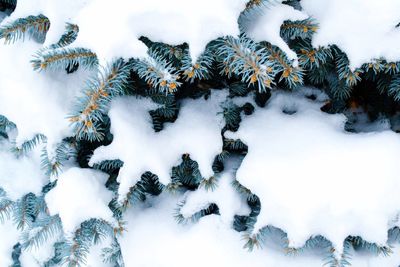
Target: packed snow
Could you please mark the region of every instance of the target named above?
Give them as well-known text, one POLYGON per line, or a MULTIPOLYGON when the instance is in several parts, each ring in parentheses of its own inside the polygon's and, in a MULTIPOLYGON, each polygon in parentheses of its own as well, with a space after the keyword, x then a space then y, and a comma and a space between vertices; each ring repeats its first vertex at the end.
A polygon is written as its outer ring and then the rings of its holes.
POLYGON ((41 46, 33 41, 26 40, 25 42, 20 42, 10 45, 0 45, 0 56, 2 64, 0 66, 0 114, 5 116, 18 126, 17 146, 25 141, 30 139, 36 134, 40 133, 45 135, 48 139, 48 144, 53 144, 58 142, 63 138, 72 135, 72 130, 66 117, 70 113, 77 94, 83 86, 85 81, 88 77, 88 73, 84 71, 79 71, 71 75, 64 72, 37 72, 33 71, 30 61, 41 46))
MULTIPOLYGON (((172 215, 181 196, 172 197, 164 194, 157 198, 150 199, 148 203, 136 207, 129 211, 126 217, 127 221, 127 230, 120 240, 123 256, 127 267, 135 266, 140 267, 185 267, 189 265, 195 267, 213 266, 234 267, 252 266, 257 267, 321 267, 324 263, 323 256, 318 253, 307 253, 289 256, 284 253, 282 249, 278 249, 272 244, 267 245, 264 249, 259 249, 249 252, 244 249, 242 235, 226 225, 219 215, 211 215, 204 217, 196 224, 180 225, 175 222, 172 215)), ((376 257, 368 255, 353 254, 351 267, 398 267, 400 260, 400 249, 397 245, 393 247, 394 253, 391 257, 376 257)))
POLYGON ((83 221, 93 218, 101 218, 112 222, 112 211, 107 207, 112 198, 112 192, 107 190, 105 186, 108 177, 106 174, 96 170, 73 167, 63 173, 58 179, 57 186, 48 193, 45 198, 47 204, 51 215, 59 214, 63 224, 64 231, 67 233, 74 231, 83 221))
POLYGON ((192 159, 198 162, 200 172, 203 177, 208 178, 213 175, 212 164, 216 155, 222 151, 222 139, 220 134, 223 124, 220 104, 227 96, 227 91, 213 91, 209 99, 185 100, 181 103, 180 111, 177 120, 173 123, 166 123, 164 130, 155 133, 149 111, 157 106, 149 100, 133 97, 124 97, 113 100, 110 108, 109 115, 111 122, 111 132, 114 136, 111 144, 97 148, 90 160, 91 165, 106 160, 121 159, 124 163, 117 178, 120 183, 119 191, 120 199, 124 198, 130 187, 136 183, 144 172, 150 171, 158 176, 161 183, 168 184, 170 180, 170 172, 172 167, 178 165, 183 154, 189 154, 192 159))
POLYGON ((18 157, 10 151, 11 148, 9 144, 0 138, 0 186, 6 193, 8 198, 14 201, 31 192, 36 194, 40 193, 42 188, 47 182, 47 177, 45 176, 40 168, 40 159, 38 151, 33 152, 28 155, 22 155, 18 157))
MULTIPOLYGON (((239 138, 248 145, 249 151, 237 171, 231 168, 220 176, 218 186, 214 191, 203 188, 177 196, 162 195, 127 211, 127 230, 120 240, 126 266, 157 267, 205 266, 243 266, 306 267, 321 266, 321 257, 313 255, 290 257, 273 248, 248 253, 243 248, 242 234, 232 230, 233 215, 246 215, 249 211, 242 196, 235 192, 231 183, 235 178, 259 197, 263 205, 254 230, 273 224, 288 233, 290 246, 299 247, 312 235, 325 235, 339 251, 347 235, 361 236, 367 241, 386 244, 388 227, 400 226, 398 219, 400 200, 397 162, 400 157, 400 140, 397 134, 388 130, 388 125, 373 125, 374 132, 354 134, 342 130, 346 119, 343 115, 329 115, 319 111, 326 97, 315 90, 303 89, 295 94, 275 92, 266 107, 256 109, 254 115, 244 118, 237 133, 225 133, 228 138, 239 138), (173 212, 183 200, 181 211, 186 218, 211 203, 217 203, 221 215, 208 215, 195 224, 179 225, 174 221, 173 212), (311 94, 318 96, 314 101, 304 96, 311 94)), ((51 20, 51 26, 44 45, 28 40, 0 46, 0 113, 16 124, 18 129, 17 146, 39 133, 46 135, 50 146, 73 134, 67 117, 90 72, 81 70, 69 75, 62 72, 33 72, 30 60, 38 50, 57 41, 64 31, 65 22, 79 24, 80 32, 74 46, 89 48, 96 52, 102 64, 115 58, 145 57, 147 48, 137 39, 141 36, 171 44, 188 42, 193 60, 197 58, 211 40, 223 36, 240 34, 237 20, 248 0, 191 0, 183 2, 178 0, 119 1, 117 6, 105 0, 91 0, 79 1, 19 0, 16 10, 1 23, 7 23, 21 17, 43 14, 51 20)), ((171 167, 180 163, 181 155, 187 153, 198 162, 203 178, 213 177, 212 162, 222 148, 221 130, 224 125, 220 105, 227 97, 227 91, 213 91, 209 99, 183 100, 177 121, 165 124, 163 132, 154 132, 149 111, 159 107, 146 98, 124 97, 113 99, 109 113, 114 138, 111 144, 95 150, 90 165, 106 160, 121 159, 124 163, 119 173, 119 195, 122 199, 145 171, 152 171, 165 184, 169 183, 171 167)), ((400 2, 396 0, 377 1, 347 0, 301 0, 302 12, 280 2, 264 7, 246 27, 246 33, 256 41, 268 41, 282 49, 296 65, 297 57, 279 35, 280 25, 286 20, 316 19, 320 27, 312 39, 315 47, 335 44, 347 54, 352 69, 382 56, 389 61, 400 61, 400 51, 394 44, 399 43, 400 2)), ((95 217, 113 221, 108 205, 114 194, 104 187, 108 176, 100 171, 72 167, 59 176, 57 186, 45 196, 50 214, 60 214, 65 233, 71 233, 85 220, 95 217)), ((40 158, 38 150, 18 158, 8 150, 10 146, 0 142, 0 186, 13 201, 30 192, 39 194, 48 180, 40 169, 40 158)), ((18 242, 18 232, 9 220, 0 229, 0 266, 11 266, 11 247, 18 242)), ((387 258, 355 256, 351 264, 356 267, 397 267, 400 261, 400 247, 394 246, 394 256, 387 258)), ((51 248, 48 243, 41 251, 24 251, 21 257, 22 266, 36 266, 50 255, 51 248)), ((99 244, 88 257, 87 266, 109 266, 99 256, 101 248, 99 244)))
MULTIPOLYGON (((226 133, 231 138, 239 138, 248 145, 249 150, 237 172, 237 178, 240 183, 249 189, 261 199, 262 207, 256 226, 256 230, 269 224, 287 231, 291 246, 301 247, 309 237, 320 234, 331 240, 336 247, 340 249, 344 240, 348 235, 361 236, 367 241, 385 244, 390 220, 394 220, 399 212, 400 198, 397 192, 400 185, 397 173, 400 154, 400 140, 397 134, 389 130, 377 132, 352 134, 344 131, 343 126, 346 119, 343 115, 329 115, 319 110, 324 102, 310 100, 298 93, 275 93, 266 108, 258 108, 253 115, 244 119, 237 133, 226 133), (290 116, 282 111, 289 109, 295 113, 290 116)), ((304 90, 303 94, 317 94, 317 91, 304 90)))
POLYGON ((19 0, 16 11, 11 15, 10 20, 29 15, 36 15, 41 13, 50 19, 51 25, 47 40, 49 44, 57 41, 64 28, 66 22, 78 24, 80 29, 79 35, 74 45, 86 47, 96 52, 101 62, 119 57, 129 58, 146 56, 147 49, 143 43, 137 39, 141 36, 145 36, 153 40, 177 45, 186 42, 190 45, 190 52, 194 60, 201 54, 208 42, 222 36, 229 35, 239 35, 237 20, 240 14, 245 8, 246 0, 205 0, 201 1, 193 0, 182 2, 178 0, 160 0, 138 1, 123 0, 118 2, 118 5, 112 5, 106 0, 91 0, 72 2, 68 0, 51 1, 43 0, 19 0))
POLYGON ((364 63, 370 62, 374 59, 385 58, 389 61, 400 61, 400 51, 396 45, 400 40, 400 30, 397 26, 400 21, 400 1, 396 0, 375 1, 373 0, 336 0, 332 1, 310 0, 302 0, 301 3, 304 12, 316 19, 319 24, 319 28, 317 32, 313 37, 313 47, 326 46, 335 44, 347 54, 352 68, 360 67, 364 63))

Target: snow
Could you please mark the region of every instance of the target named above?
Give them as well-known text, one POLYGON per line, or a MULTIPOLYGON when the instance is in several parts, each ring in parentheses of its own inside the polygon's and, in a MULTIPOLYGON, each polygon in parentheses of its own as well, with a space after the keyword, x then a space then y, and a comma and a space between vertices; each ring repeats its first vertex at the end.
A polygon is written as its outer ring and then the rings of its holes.
POLYGON ((222 36, 239 34, 237 19, 245 7, 247 0, 205 0, 201 1, 193 0, 185 1, 183 5, 181 0, 160 0, 138 1, 122 0, 116 5, 112 5, 106 0, 89 0, 72 2, 68 0, 49 1, 43 0, 19 0, 16 10, 7 21, 29 15, 42 13, 50 19, 51 27, 48 36, 48 44, 56 41, 63 29, 66 21, 78 24, 80 28, 79 36, 74 45, 88 48, 97 53, 101 62, 108 61, 114 58, 121 57, 127 58, 134 57, 145 57, 147 49, 138 39, 142 35, 154 40, 176 45, 185 42, 189 43, 191 56, 194 60, 201 54, 208 42, 222 36))
POLYGON ((304 12, 315 18, 319 25, 319 29, 313 38, 313 47, 326 46, 335 44, 346 53, 350 61, 350 66, 353 68, 359 67, 364 63, 370 62, 374 59, 385 58, 389 61, 400 61, 400 51, 396 45, 400 40, 400 29, 395 27, 400 21, 400 1, 396 0, 375 1, 373 0, 336 0, 332 1, 310 0, 302 0, 301 3, 304 12))
POLYGON ((41 45, 37 44, 32 41, 26 40, 24 43, 20 42, 10 45, 0 45, 0 57, 2 60, 0 67, 0 114, 5 116, 18 126, 17 146, 25 141, 31 139, 35 134, 40 133, 47 136, 49 145, 58 142, 63 138, 72 135, 72 130, 66 117, 71 111, 76 95, 80 90, 88 76, 88 72, 80 71, 70 75, 60 72, 37 72, 33 71, 30 61, 41 45))
POLYGON ((10 146, 5 142, 0 142, 0 186, 6 193, 8 198, 14 201, 20 198, 30 192, 37 194, 40 194, 42 187, 47 183, 47 178, 40 169, 40 159, 38 151, 34 151, 28 155, 22 156, 18 158, 10 151, 10 146))
MULTIPOLYGON (((318 92, 311 89, 304 89, 297 93, 274 93, 266 108, 256 108, 255 113, 243 120, 238 132, 225 134, 231 138, 239 138, 249 146, 249 152, 237 171, 237 180, 261 198, 262 208, 254 230, 273 224, 287 232, 291 246, 300 247, 311 236, 320 234, 331 240, 339 251, 347 235, 363 236, 364 240, 385 244, 388 228, 400 224, 397 220, 400 202, 397 160, 400 155, 400 138, 389 130, 387 122, 371 126, 372 132, 355 134, 344 132, 345 116, 323 114, 319 108, 327 98, 320 94, 315 102, 302 95, 318 92), (284 114, 281 110, 296 110, 293 115, 284 114)), ((63 32, 66 22, 79 24, 79 37, 73 45, 92 49, 103 63, 119 57, 145 57, 147 49, 138 39, 142 35, 154 40, 176 45, 187 41, 193 60, 200 55, 209 41, 221 36, 239 34, 237 19, 248 0, 177 0, 119 1, 117 6, 105 0, 59 1, 37 0, 19 0, 16 11, 1 23, 7 23, 21 17, 43 14, 49 17, 51 26, 44 45, 27 40, 0 46, 0 113, 18 126, 17 145, 39 133, 46 135, 50 147, 73 133, 66 118, 90 73, 82 70, 69 74, 49 71, 33 72, 30 61, 37 50, 57 41, 63 32)), ((126 218, 128 232, 120 239, 126 266, 205 266, 289 266, 306 267, 321 266, 321 257, 304 256, 293 258, 275 250, 258 250, 250 254, 243 249, 242 235, 231 228, 234 214, 246 214, 250 211, 231 184, 237 170, 229 168, 219 178, 218 188, 211 192, 203 188, 175 197, 164 195, 130 211, 126 218), (221 216, 211 215, 201 219, 198 224, 181 226, 172 217, 178 201, 186 200, 181 212, 187 217, 211 203, 218 204, 221 216)), ((154 132, 148 111, 159 107, 148 99, 124 97, 113 100, 109 113, 114 140, 110 145, 97 148, 89 164, 111 159, 120 159, 125 162, 119 173, 119 196, 123 197, 146 170, 155 173, 163 184, 169 183, 171 167, 178 164, 182 154, 187 153, 198 162, 203 178, 213 177, 212 162, 222 147, 221 130, 223 126, 220 103, 226 99, 227 92, 213 90, 210 99, 183 100, 177 122, 166 124, 163 132, 154 132)), ((279 2, 262 8, 245 27, 248 35, 256 41, 267 41, 281 48, 296 65, 297 57, 278 34, 284 20, 301 20, 312 16, 319 24, 319 29, 312 40, 315 47, 335 44, 347 54, 353 69, 381 56, 390 61, 400 61, 400 50, 394 45, 399 43, 400 2, 396 0, 377 1, 367 0, 302 0, 303 12, 279 2)), ((47 194, 46 199, 50 213, 60 215, 66 233, 73 232, 83 221, 95 217, 113 221, 108 205, 113 195, 105 187, 107 175, 98 171, 71 167, 59 177, 57 186, 47 194)), ((13 201, 30 192, 37 194, 48 180, 40 169, 40 159, 37 151, 19 158, 10 153, 6 144, 0 143, 0 184, 13 201)), ((8 222, 0 227, 0 266, 10 266, 12 246, 17 242, 18 232, 8 222)), ((395 247, 395 256, 390 258, 355 257, 352 265, 357 267, 380 266, 396 267, 400 261, 400 247, 395 247)), ((49 253, 49 246, 38 252, 24 252, 21 257, 24 266, 34 266, 49 253)), ((100 247, 96 247, 88 260, 88 266, 105 266, 98 255, 100 247)))
POLYGON ((275 2, 270 3, 272 4, 263 5, 251 14, 250 18, 246 20, 243 26, 247 35, 257 42, 267 41, 273 45, 277 46, 283 51, 284 51, 289 59, 294 61, 292 65, 297 66, 298 60, 296 53, 292 50, 289 47, 280 35, 280 28, 284 21, 289 20, 295 21, 298 20, 303 20, 309 18, 306 14, 300 11, 296 10, 291 6, 275 2))
POLYGON ((351 134, 343 130, 345 119, 344 115, 328 115, 319 110, 323 103, 318 100, 314 102, 301 95, 313 93, 309 90, 292 94, 284 93, 274 93, 266 108, 257 108, 253 115, 243 120, 238 132, 225 134, 230 138, 239 138, 248 145, 249 150, 237 172, 237 178, 240 183, 249 189, 260 198, 262 206, 255 228, 257 230, 267 225, 278 227, 287 232, 291 246, 301 247, 309 237, 320 234, 331 240, 339 250, 344 240, 348 235, 361 236, 368 241, 385 245, 389 223, 399 212, 400 198, 397 191, 400 185, 397 173, 400 154, 400 139, 394 132, 386 130, 378 132, 351 134), (297 112, 292 115, 283 114, 282 109, 293 109, 297 112))
POLYGON ((0 224, 0 259, 1 259, 0 263, 0 267, 7 267, 11 266, 12 262, 11 254, 12 254, 13 247, 18 241, 18 233, 19 233, 12 221, 13 220, 9 220, 5 222, 3 223, 5 224, 0 224))
MULTIPOLYGON (((224 223, 218 215, 211 215, 204 217, 197 223, 193 225, 180 225, 175 222, 172 215, 181 196, 170 196, 164 194, 155 199, 151 199, 142 206, 138 206, 128 211, 126 217, 127 223, 126 228, 127 230, 119 240, 126 266, 149 267, 185 267, 189 265, 195 267, 213 266, 234 267, 252 266, 257 267, 321 267, 324 262, 321 254, 306 253, 295 256, 288 256, 281 250, 271 245, 248 253, 243 247, 242 234, 235 231, 224 223)), ((397 267, 400 261, 400 248, 397 244, 393 249, 395 253, 389 257, 374 257, 370 255, 364 255, 355 254, 352 259, 352 267, 397 267)))
POLYGON ((235 169, 239 159, 231 160, 224 166, 225 170, 221 175, 218 180, 217 188, 213 190, 207 190, 204 186, 194 191, 188 191, 186 195, 186 199, 184 200, 184 204, 180 210, 180 213, 186 218, 188 218, 195 213, 206 208, 211 204, 215 204, 218 206, 221 217, 221 221, 229 226, 232 226, 234 215, 249 215, 250 210, 245 200, 233 186, 232 184, 234 180, 235 169))
POLYGON ((31 249, 26 250, 22 249, 21 253, 20 258, 19 257, 22 266, 35 267, 40 267, 44 266, 45 261, 46 262, 54 256, 54 248, 53 246, 56 240, 53 240, 57 238, 49 238, 49 240, 41 245, 39 249, 35 247, 31 249), (50 242, 48 242, 52 239, 54 239, 50 242))
POLYGON ((62 173, 58 179, 57 186, 48 193, 45 198, 47 204, 51 215, 59 214, 63 224, 64 231, 67 233, 74 231, 83 221, 93 218, 101 218, 112 222, 112 211, 107 207, 112 198, 112 192, 108 191, 105 186, 108 176, 102 172, 90 169, 85 169, 74 167, 62 173))
POLYGON ((148 99, 129 97, 118 98, 112 101, 109 115, 111 122, 111 132, 114 136, 111 144, 107 146, 102 146, 96 149, 89 163, 91 165, 106 160, 119 159, 125 162, 119 173, 118 180, 120 182, 119 197, 124 198, 130 187, 136 183, 144 172, 149 171, 157 175, 161 183, 168 184, 170 180, 170 172, 172 167, 178 165, 182 155, 188 153, 199 165, 199 170, 203 177, 208 178, 213 175, 212 166, 215 156, 222 151, 222 139, 220 133, 223 126, 222 114, 218 114, 221 110, 220 104, 227 96, 227 91, 213 91, 209 100, 200 99, 182 101, 178 119, 173 123, 167 123, 161 132, 154 132, 149 111, 157 106, 148 99))

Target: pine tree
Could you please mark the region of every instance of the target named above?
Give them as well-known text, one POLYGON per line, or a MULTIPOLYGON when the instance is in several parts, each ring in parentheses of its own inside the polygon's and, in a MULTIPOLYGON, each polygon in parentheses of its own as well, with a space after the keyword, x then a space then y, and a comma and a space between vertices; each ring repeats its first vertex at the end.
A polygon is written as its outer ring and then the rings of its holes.
MULTIPOLYGON (((384 58, 375 59, 355 69, 351 68, 348 56, 335 45, 327 47, 312 47, 313 36, 318 30, 318 24, 312 18, 298 21, 284 21, 280 30, 281 37, 297 55, 299 60, 298 66, 292 62, 281 48, 266 41, 256 42, 243 32, 238 36, 223 36, 210 42, 198 58, 192 60, 189 44, 173 45, 157 42, 144 36, 139 39, 148 47, 148 58, 115 59, 106 66, 100 66, 100 61, 96 53, 87 48, 73 46, 79 35, 79 25, 68 23, 58 42, 42 48, 31 59, 32 71, 45 72, 64 72, 71 74, 79 69, 91 71, 93 75, 82 88, 68 117, 74 134, 58 142, 53 154, 49 154, 47 145, 48 139, 44 134, 38 133, 18 146, 11 133, 19 127, 0 114, 0 138, 9 142, 16 157, 23 157, 39 146, 42 150, 42 169, 49 179, 40 196, 30 193, 15 201, 9 198, 4 190, 0 190, 0 221, 11 219, 22 232, 20 242, 13 249, 14 266, 19 266, 19 254, 34 247, 39 248, 51 238, 58 239, 54 246, 54 256, 43 266, 54 266, 60 263, 70 266, 84 266, 90 247, 108 238, 112 241, 110 246, 103 250, 104 260, 116 266, 125 266, 117 237, 124 232, 123 221, 125 212, 131 207, 166 192, 172 193, 194 191, 201 187, 213 190, 218 184, 218 176, 223 170, 226 159, 234 155, 245 157, 249 149, 243 141, 226 138, 223 133, 237 131, 246 115, 251 115, 255 108, 251 103, 237 104, 231 99, 244 96, 254 97, 256 105, 265 106, 273 90, 296 91, 301 85, 311 85, 322 89, 331 99, 321 110, 330 113, 342 113, 360 96, 358 88, 371 83, 382 98, 395 107, 400 99, 400 62, 387 62, 384 58), (215 175, 211 177, 202 177, 198 163, 187 154, 181 155, 180 164, 171 167, 171 182, 165 185, 160 182, 156 173, 145 172, 122 199, 118 198, 118 173, 124 162, 119 159, 110 159, 88 166, 89 158, 95 149, 112 141, 111 124, 108 115, 112 101, 120 96, 133 96, 147 98, 159 106, 149 112, 155 132, 161 132, 168 123, 173 123, 179 117, 180 105, 185 98, 206 98, 210 96, 210 87, 230 91, 226 101, 221 103, 224 126, 221 135, 223 142, 222 152, 215 157, 213 168, 215 175), (57 185, 57 178, 69 161, 74 161, 82 167, 88 167, 103 171, 110 176, 106 186, 115 195, 109 206, 117 223, 95 218, 81 222, 80 226, 71 236, 64 232, 61 217, 57 215, 50 215, 45 200, 46 194, 57 185)), ((260 208, 260 199, 236 180, 232 185, 246 200, 252 212, 247 216, 236 216, 233 228, 242 233, 246 241, 244 247, 250 250, 264 245, 267 239, 272 239, 288 253, 297 253, 316 248, 323 249, 326 255, 325 261, 328 266, 350 266, 351 252, 360 250, 379 255, 387 255, 392 253, 390 246, 371 243, 358 236, 349 236, 343 242, 342 254, 338 255, 331 242, 322 236, 311 237, 302 248, 290 248, 287 235, 284 230, 271 226, 266 226, 257 232, 253 231, 260 208)), ((44 43, 51 24, 45 13, 16 19, 0 26, 0 37, 7 46, 30 39, 40 44, 44 43)), ((177 223, 195 223, 203 217, 212 214, 220 214, 215 202, 187 217, 182 216, 181 209, 185 203, 178 203, 175 216, 177 223)), ((243 20, 252 20, 251 14, 271 2, 266 0, 250 0, 241 15, 243 20)), ((17 5, 16 0, 0 0, 0 10, 14 10, 17 5)), ((301 1, 291 0, 283 3, 301 10, 301 1)), ((399 229, 393 228, 388 232, 389 239, 395 239, 399 229)), ((394 115, 392 111, 381 111, 389 117, 394 115)))

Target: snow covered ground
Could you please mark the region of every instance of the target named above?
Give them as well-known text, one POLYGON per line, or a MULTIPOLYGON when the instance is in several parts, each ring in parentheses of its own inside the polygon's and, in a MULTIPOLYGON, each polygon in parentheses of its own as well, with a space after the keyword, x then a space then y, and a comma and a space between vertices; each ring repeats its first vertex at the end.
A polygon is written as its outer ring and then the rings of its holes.
MULTIPOLYGON (((326 98, 315 90, 305 88, 297 93, 274 93, 266 108, 256 108, 255 113, 244 118, 238 132, 225 134, 231 138, 239 138, 249 146, 249 152, 235 174, 232 169, 221 175, 218 188, 212 192, 202 189, 184 194, 170 195, 166 192, 128 210, 124 218, 127 222, 126 231, 120 240, 126 266, 152 267, 215 266, 244 267, 316 267, 324 264, 318 250, 290 257, 272 243, 250 253, 244 249, 243 235, 232 228, 233 215, 249 213, 243 197, 230 184, 235 178, 259 197, 262 204, 255 231, 267 225, 273 225, 287 232, 290 246, 299 247, 311 236, 321 234, 330 239, 339 252, 347 235, 359 235, 368 241, 385 244, 389 227, 400 226, 398 219, 400 208, 398 161, 400 154, 400 137, 386 128, 368 133, 351 134, 343 131, 344 115, 327 115, 319 110, 326 98), (221 215, 210 215, 193 224, 178 224, 173 216, 183 200, 182 214, 187 217, 212 202, 219 206, 221 215), (317 100, 306 98, 313 93, 317 100)), ((193 58, 199 56, 208 41, 227 34, 235 35, 239 33, 237 18, 245 6, 246 0, 192 1, 179 11, 177 0, 121 1, 121 6, 109 8, 109 0, 68 1, 20 0, 17 9, 4 23, 23 16, 44 13, 52 22, 45 46, 60 38, 66 22, 79 23, 80 33, 75 45, 93 49, 103 63, 117 57, 145 56, 144 45, 136 39, 142 35, 172 44, 189 43, 193 58), (98 34, 99 27, 108 34, 98 34)), ((201 99, 183 101, 177 122, 166 125, 162 132, 154 134, 148 112, 154 106, 146 100, 130 97, 113 100, 109 114, 115 139, 110 145, 97 149, 91 161, 95 163, 107 159, 122 159, 125 163, 118 178, 121 183, 120 194, 124 195, 144 171, 152 170, 166 185, 170 180, 170 168, 178 163, 183 153, 189 153, 198 161, 201 173, 207 178, 213 175, 211 164, 222 147, 221 130, 223 126, 220 106, 227 94, 214 91, 208 101, 201 99)), ((399 41, 400 4, 397 0, 379 1, 334 1, 302 0, 304 10, 300 11, 276 2, 262 13, 259 21, 246 30, 257 41, 266 40, 280 47, 292 60, 297 58, 279 35, 280 24, 287 19, 315 18, 320 27, 312 43, 317 47, 336 44, 348 55, 352 68, 381 57, 394 61, 400 59, 400 49, 392 44, 399 41), (359 30, 358 25, 368 29, 369 34, 359 30)), ((51 72, 33 73, 30 62, 33 54, 43 46, 28 40, 8 46, 0 45, 0 112, 18 126, 17 145, 39 133, 45 134, 50 145, 73 134, 67 117, 90 71, 81 70, 71 75, 51 72)), ((80 169, 73 165, 59 177, 58 185, 46 197, 50 214, 60 214, 66 234, 70 235, 82 221, 91 217, 100 217, 112 220, 107 205, 113 195, 105 187, 106 175, 97 171, 80 169), (72 195, 74 201, 65 200, 72 195)), ((38 193, 47 181, 40 169, 39 150, 18 159, 8 151, 10 145, 0 144, 0 185, 13 200, 29 192, 38 193)), ((19 240, 19 233, 9 220, 0 226, 0 267, 10 266, 12 248, 19 240)), ((353 252, 352 267, 397 267, 400 263, 400 246, 394 244, 392 257, 376 257, 353 252)), ((37 251, 24 251, 20 259, 24 267, 38 267, 53 254, 50 242, 37 251)), ((101 244, 91 250, 86 266, 112 266, 101 261, 101 244)), ((247 98, 236 102, 253 101, 247 98)))
MULTIPOLYGON (((173 216, 180 196, 162 195, 129 211, 126 218, 128 222, 127 231, 120 240, 126 267, 185 267, 189 265, 196 267, 212 266, 231 267, 243 267, 247 266, 262 267, 319 267, 323 265, 322 255, 317 252, 291 256, 285 255, 283 251, 278 249, 271 244, 262 249, 257 249, 251 252, 243 249, 243 243, 242 234, 235 231, 226 225, 218 215, 211 215, 203 218, 196 224, 183 225, 177 224, 173 216)), ((400 246, 396 245, 393 249, 395 253, 389 257, 377 257, 369 255, 355 254, 352 260, 352 267, 398 267, 400 263, 400 246)), ((0 267, 7 267, 12 263, 11 258, 12 246, 16 243, 17 232, 10 222, 0 226, 0 267)), ((87 266, 94 267, 112 267, 112 265, 103 263, 99 255, 101 246, 92 249, 87 266)), ((35 267, 40 266, 35 260, 24 252, 22 259, 22 266, 35 267)))

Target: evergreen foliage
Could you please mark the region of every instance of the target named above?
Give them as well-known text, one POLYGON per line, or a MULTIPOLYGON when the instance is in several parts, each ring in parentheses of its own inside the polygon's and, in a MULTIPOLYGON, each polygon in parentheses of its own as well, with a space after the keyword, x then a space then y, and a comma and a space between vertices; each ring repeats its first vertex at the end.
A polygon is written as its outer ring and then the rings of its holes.
MULTIPOLYGON (((52 238, 58 240, 54 245, 54 256, 43 265, 47 267, 63 264, 70 266, 84 266, 91 246, 107 239, 112 240, 111 245, 103 250, 104 261, 120 267, 124 266, 121 249, 116 236, 124 231, 123 218, 128 208, 146 200, 150 196, 158 196, 164 191, 175 193, 179 191, 195 190, 202 186, 211 190, 218 184, 218 175, 224 168, 224 160, 232 155, 246 156, 248 146, 240 140, 229 139, 223 135, 227 131, 237 131, 244 116, 253 114, 254 106, 248 102, 242 105, 230 101, 236 97, 252 96, 259 107, 266 105, 273 89, 295 90, 303 84, 318 86, 330 96, 330 102, 320 109, 329 113, 343 112, 354 99, 357 86, 370 82, 382 97, 393 105, 400 100, 400 62, 388 62, 381 58, 365 64, 359 68, 352 69, 347 55, 335 45, 327 47, 312 47, 313 34, 319 29, 317 23, 312 18, 298 21, 284 21, 279 33, 298 57, 298 66, 278 47, 268 42, 256 42, 243 33, 239 36, 225 36, 211 42, 195 61, 191 57, 188 44, 170 45, 152 41, 145 36, 139 39, 149 47, 147 58, 116 59, 107 66, 100 66, 96 53, 84 47, 71 47, 79 32, 79 25, 67 23, 65 31, 58 42, 38 50, 31 62, 35 71, 60 71, 74 72, 80 67, 97 72, 87 82, 68 117, 74 131, 74 136, 66 138, 56 145, 54 153, 49 153, 46 136, 38 133, 20 145, 13 144, 13 152, 18 156, 26 155, 42 143, 41 167, 50 179, 39 197, 30 192, 14 202, 0 187, 0 223, 11 218, 22 233, 21 240, 14 248, 13 254, 14 266, 20 266, 19 257, 22 249, 38 248, 52 238), (137 183, 133 185, 125 196, 118 196, 118 173, 124 162, 118 159, 108 160, 95 164, 93 168, 108 173, 110 177, 106 186, 114 193, 114 198, 109 204, 118 225, 95 217, 83 222, 70 239, 64 231, 59 215, 50 216, 43 196, 58 184, 56 179, 68 161, 78 162, 82 166, 87 167, 88 158, 96 147, 108 144, 113 139, 109 131, 110 123, 107 115, 112 99, 118 96, 131 94, 149 98, 161 106, 149 112, 155 132, 162 131, 165 123, 173 123, 179 115, 180 101, 185 98, 208 97, 210 88, 229 88, 229 99, 222 104, 222 114, 225 124, 221 134, 223 142, 222 153, 216 156, 213 166, 215 175, 205 180, 201 175, 198 163, 185 154, 178 166, 171 166, 171 183, 164 185, 158 179, 157 174, 144 172, 137 183)), ((343 244, 343 253, 338 254, 330 241, 322 236, 312 236, 302 248, 290 248, 287 234, 281 229, 269 225, 254 233, 254 228, 261 206, 260 198, 236 180, 231 184, 247 201, 251 211, 248 216, 235 216, 234 229, 243 233, 245 241, 244 247, 250 250, 263 246, 271 239, 289 254, 314 249, 323 249, 326 266, 339 267, 350 266, 351 251, 366 251, 375 255, 389 255, 392 251, 389 245, 370 243, 357 236, 348 236, 343 244)), ((0 36, 8 44, 28 38, 43 44, 51 21, 44 15, 21 18, 0 27, 0 36)), ((214 202, 186 218, 181 212, 184 201, 178 207, 174 216, 178 223, 193 223, 210 214, 219 214, 219 207, 214 202)), ((270 2, 266 0, 250 0, 240 19, 251 19, 251 14, 270 2)), ((17 126, 0 114, 0 136, 6 139, 17 126)), ((283 2, 300 10, 302 3, 298 0, 290 0, 283 2)), ((397 227, 388 232, 389 239, 396 239, 400 232, 397 227)), ((17 0, 2 0, 1 2, 15 7, 17 0)))
POLYGON ((96 67, 98 64, 98 62, 96 54, 89 50, 84 48, 57 48, 59 49, 44 50, 38 51, 36 55, 35 54, 35 59, 31 60, 32 65, 34 70, 42 71, 43 70, 61 70, 65 69, 69 66, 72 66, 78 64, 83 67, 91 69, 96 67))
POLYGON ((50 22, 48 18, 43 15, 39 15, 37 16, 29 16, 25 18, 18 19, 13 22, 3 26, 0 29, 0 39, 5 39, 5 43, 13 43, 20 39, 24 39, 26 36, 40 43, 44 42, 47 32, 50 26, 50 22))
POLYGON ((98 140, 102 140, 104 137, 103 129, 101 129, 101 122, 104 120, 103 117, 108 110, 110 101, 114 97, 124 93, 124 87, 127 81, 130 69, 129 65, 119 58, 112 64, 98 73, 98 78, 97 76, 88 81, 84 93, 83 97, 78 98, 75 110, 70 116, 69 118, 74 127, 77 139, 86 139, 90 141, 98 140))

